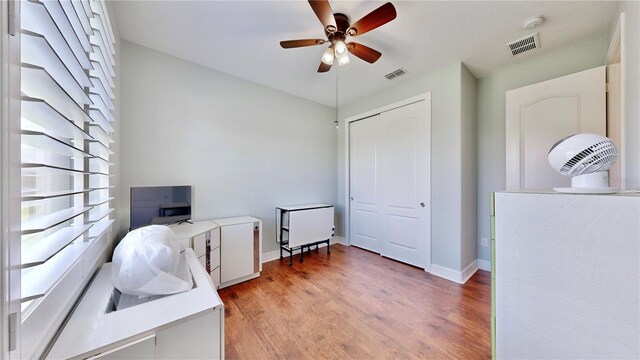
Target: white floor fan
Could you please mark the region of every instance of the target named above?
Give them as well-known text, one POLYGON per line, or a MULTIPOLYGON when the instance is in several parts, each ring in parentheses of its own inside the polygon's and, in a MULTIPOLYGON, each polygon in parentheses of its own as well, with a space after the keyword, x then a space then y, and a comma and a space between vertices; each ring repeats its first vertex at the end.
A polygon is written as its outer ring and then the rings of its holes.
POLYGON ((548 160, 553 169, 563 175, 571 177, 571 187, 565 188, 554 188, 554 191, 562 193, 593 194, 607 194, 616 193, 619 189, 609 187, 608 171, 618 158, 618 148, 612 140, 604 136, 587 133, 580 133, 564 138, 555 143, 549 151, 548 160))

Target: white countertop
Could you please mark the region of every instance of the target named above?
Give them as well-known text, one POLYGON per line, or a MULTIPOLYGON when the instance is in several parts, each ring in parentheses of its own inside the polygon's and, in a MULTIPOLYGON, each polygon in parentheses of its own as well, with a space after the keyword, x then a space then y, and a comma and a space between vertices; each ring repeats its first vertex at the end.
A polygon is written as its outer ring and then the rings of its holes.
POLYGON ((171 225, 170 227, 176 235, 178 239, 189 238, 219 227, 217 224, 210 220, 205 220, 203 221, 198 221, 191 223, 184 223, 177 225, 171 225))
POLYGON ((233 217, 229 218, 213 219, 212 221, 220 226, 224 226, 240 224, 247 223, 260 222, 261 220, 257 218, 249 216, 242 216, 240 217, 233 217))
POLYGON ((168 296, 122 310, 109 313, 105 313, 114 289, 111 280, 111 263, 104 264, 53 346, 47 357, 53 359, 84 358, 98 354, 107 349, 122 345, 149 335, 169 326, 174 322, 188 319, 224 306, 209 277, 191 249, 187 249, 182 255, 187 257, 187 262, 194 278, 195 288, 187 292, 168 296))
POLYGON ((286 211, 290 211, 301 210, 319 208, 333 207, 333 205, 323 204, 307 204, 303 205, 295 205, 283 206, 279 206, 276 208, 286 211))

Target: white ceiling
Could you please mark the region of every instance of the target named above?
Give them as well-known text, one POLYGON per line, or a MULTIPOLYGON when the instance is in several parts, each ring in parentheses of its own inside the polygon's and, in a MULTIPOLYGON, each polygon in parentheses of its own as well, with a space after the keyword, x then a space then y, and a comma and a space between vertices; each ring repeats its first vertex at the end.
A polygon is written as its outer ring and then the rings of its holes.
MULTIPOLYGON (((458 61, 464 62, 477 78, 514 62, 571 45, 607 31, 617 5, 610 1, 583 2, 579 1, 475 1, 467 2, 445 1, 396 1, 397 19, 354 40, 384 53, 380 60, 372 65, 352 56, 351 64, 339 70, 339 96, 341 105, 420 75, 428 73, 458 61), (536 30, 540 32, 541 49, 513 58, 509 56, 504 44, 534 32, 521 30, 522 20, 542 14, 546 21, 536 30), (383 75, 400 67, 405 68, 409 74, 390 82, 383 75)), ((279 47, 279 40, 313 38, 323 38, 323 28, 306 1, 237 1, 114 1, 117 23, 122 38, 174 56, 320 103, 335 107, 336 85, 336 66, 328 73, 320 74, 316 71, 326 45, 285 50, 279 47)), ((342 12, 350 16, 352 23, 384 3, 380 1, 330 1, 334 12, 342 12)))

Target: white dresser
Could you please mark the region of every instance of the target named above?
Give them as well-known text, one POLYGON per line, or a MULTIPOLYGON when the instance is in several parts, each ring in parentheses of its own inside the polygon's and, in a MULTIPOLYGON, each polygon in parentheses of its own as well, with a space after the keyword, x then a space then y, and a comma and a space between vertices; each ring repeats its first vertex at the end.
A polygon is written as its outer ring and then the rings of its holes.
POLYGON ((218 289, 258 277, 262 269, 262 223, 260 219, 248 216, 199 221, 171 226, 184 248, 192 248, 202 265, 210 275, 213 282, 218 289))
POLYGON ((183 248, 192 248, 201 265, 204 267, 209 274, 216 288, 220 286, 221 281, 220 274, 221 255, 220 244, 221 246, 219 225, 210 220, 191 222, 170 226, 179 240, 183 248))
POLYGON ((224 359, 224 312, 223 305, 208 275, 200 265, 193 251, 189 249, 181 256, 185 256, 194 280, 194 288, 189 291, 164 297, 112 312, 112 298, 114 290, 111 280, 111 263, 103 265, 47 355, 51 359, 81 359, 90 358, 113 359, 175 359, 179 358, 202 359, 224 359))
POLYGON ((640 358, 640 195, 576 195, 549 193, 495 193, 495 270, 492 275, 495 279, 495 356, 499 359, 534 358, 539 359, 640 358))

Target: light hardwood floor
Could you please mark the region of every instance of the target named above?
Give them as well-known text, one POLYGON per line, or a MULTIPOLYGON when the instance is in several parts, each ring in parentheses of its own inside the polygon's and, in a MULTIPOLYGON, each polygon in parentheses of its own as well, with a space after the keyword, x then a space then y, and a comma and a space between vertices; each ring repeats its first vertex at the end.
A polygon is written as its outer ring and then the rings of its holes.
POLYGON ((487 359, 491 357, 490 321, 490 274, 480 270, 463 286, 426 273, 420 269, 406 265, 354 247, 331 245, 331 256, 322 248, 305 257, 304 263, 299 263, 295 256, 293 267, 287 266, 288 259, 278 260, 263 264, 262 277, 218 291, 225 305, 225 351, 227 359, 406 359, 410 358, 433 359, 487 359))

